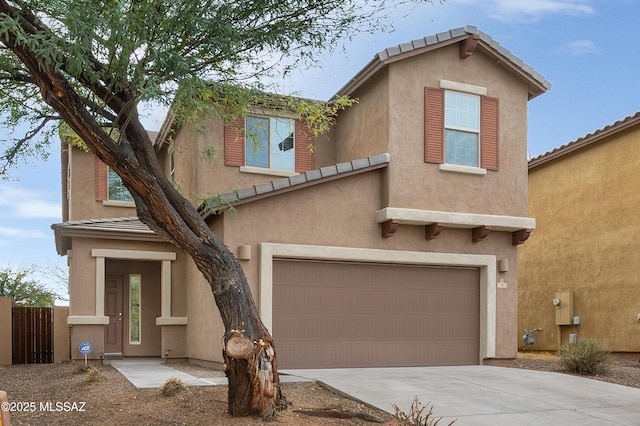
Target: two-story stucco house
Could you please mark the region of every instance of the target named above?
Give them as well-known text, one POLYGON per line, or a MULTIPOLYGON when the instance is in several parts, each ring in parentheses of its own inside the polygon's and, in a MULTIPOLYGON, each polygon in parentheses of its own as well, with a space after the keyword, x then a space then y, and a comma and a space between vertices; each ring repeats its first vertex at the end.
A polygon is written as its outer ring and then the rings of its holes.
POLYGON ((553 351, 581 337, 597 340, 612 352, 640 353, 640 252, 638 248, 640 237, 640 196, 637 189, 640 178, 640 111, 534 158, 529 163, 529 206, 538 223, 538 229, 519 254, 520 297, 519 322, 521 329, 541 328, 531 349, 553 351))
MULTIPOLYGON (((177 128, 169 118, 156 139, 157 152, 167 172, 187 196, 221 194, 221 206, 202 214, 213 231, 240 258, 263 319, 275 338, 280 368, 446 365, 478 364, 497 358, 514 358, 517 353, 517 246, 525 241, 536 222, 527 214, 527 102, 551 87, 543 77, 486 34, 467 26, 380 51, 338 93, 359 99, 359 103, 340 113, 333 131, 317 138, 313 155, 308 151, 309 133, 297 117, 261 108, 227 126, 216 120, 177 128), (203 159, 202 153, 213 148, 218 155, 213 162, 203 159), (216 213, 231 204, 236 213, 216 213)), ((209 288, 187 255, 159 239, 135 218, 133 206, 119 190, 118 180, 89 153, 68 149, 65 161, 65 222, 54 225, 59 254, 69 256, 71 274, 69 323, 74 357, 81 357, 74 349, 82 340, 92 341, 96 350, 130 356, 169 356, 221 363, 223 327, 209 288)))

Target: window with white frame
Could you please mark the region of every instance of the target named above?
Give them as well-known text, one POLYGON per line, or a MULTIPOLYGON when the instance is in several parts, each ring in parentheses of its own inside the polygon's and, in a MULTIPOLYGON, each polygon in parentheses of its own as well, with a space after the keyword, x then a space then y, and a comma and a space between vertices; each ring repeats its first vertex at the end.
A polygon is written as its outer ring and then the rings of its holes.
POLYGON ((246 156, 244 165, 248 166, 291 171, 295 170, 295 121, 291 119, 275 117, 247 116, 245 122, 245 141, 246 145, 245 150, 246 156))
POLYGON ((108 200, 115 201, 133 201, 133 198, 128 190, 124 184, 120 176, 114 171, 109 167, 107 167, 107 190, 108 200))
POLYGON ((479 167, 480 157, 480 96, 446 90, 445 93, 445 109, 444 113, 445 131, 445 143, 444 145, 445 163, 475 167, 479 167))
POLYGON ((141 274, 131 274, 129 277, 129 344, 141 344, 141 274))

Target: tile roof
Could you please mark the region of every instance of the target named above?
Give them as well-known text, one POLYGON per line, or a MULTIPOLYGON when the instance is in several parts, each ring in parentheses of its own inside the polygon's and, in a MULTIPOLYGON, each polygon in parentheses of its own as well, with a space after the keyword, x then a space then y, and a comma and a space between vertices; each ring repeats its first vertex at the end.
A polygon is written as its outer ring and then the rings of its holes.
POLYGON ((376 54, 373 59, 344 86, 336 93, 341 94, 349 94, 363 82, 376 72, 377 68, 404 57, 429 50, 440 45, 447 45, 464 39, 471 35, 479 35, 479 39, 486 52, 490 53, 509 65, 518 73, 530 81, 530 99, 550 89, 551 85, 543 76, 491 37, 474 26, 467 26, 454 29, 387 48, 376 54))
POLYGON ((607 125, 583 136, 560 146, 530 159, 529 162, 529 169, 533 168, 574 151, 601 140, 607 137, 634 126, 640 124, 640 111, 635 113, 613 123, 607 125))
MULTIPOLYGON (((218 202, 208 208, 203 214, 204 219, 228 206, 242 204, 270 196, 361 173, 386 167, 390 160, 389 154, 380 154, 301 173, 287 178, 283 178, 220 195, 218 202)), ((136 217, 117 217, 69 221, 52 225, 55 234, 57 253, 63 256, 71 247, 71 238, 77 236, 150 241, 164 241, 136 217)))
POLYGON ((116 218, 103 218, 68 221, 51 225, 55 235, 56 248, 59 255, 64 255, 71 247, 71 237, 76 236, 95 237, 113 239, 145 240, 146 241, 164 241, 147 226, 136 217, 118 217, 116 218))
POLYGON ((207 212, 204 216, 205 218, 233 204, 233 206, 280 193, 303 188, 311 185, 360 173, 385 167, 387 166, 390 160, 389 154, 385 153, 321 168, 294 175, 290 177, 283 178, 226 193, 219 196, 214 204, 207 207, 207 212))

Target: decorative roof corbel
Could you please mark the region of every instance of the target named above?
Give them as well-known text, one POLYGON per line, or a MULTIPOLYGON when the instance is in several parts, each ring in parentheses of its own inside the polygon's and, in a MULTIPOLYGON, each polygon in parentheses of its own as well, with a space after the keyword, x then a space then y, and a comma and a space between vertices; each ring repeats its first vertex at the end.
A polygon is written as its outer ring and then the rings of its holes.
POLYGON ((485 239, 491 231, 491 226, 483 225, 485 226, 476 227, 472 229, 472 242, 476 243, 481 241, 485 239))
POLYGON ((523 229, 512 232, 512 244, 515 245, 519 245, 524 243, 529 237, 532 230, 530 229, 523 229))
POLYGON ((385 238, 391 237, 394 234, 398 227, 400 222, 398 219, 390 219, 386 221, 381 223, 382 227, 382 237, 385 238))
POLYGON ((459 42, 459 53, 460 59, 465 59, 471 56, 475 50, 477 46, 480 39, 480 34, 472 34, 464 40, 459 42))
POLYGON ((444 226, 444 224, 440 222, 435 222, 424 226, 426 227, 425 228, 425 239, 428 240, 432 240, 438 237, 440 234, 444 226))

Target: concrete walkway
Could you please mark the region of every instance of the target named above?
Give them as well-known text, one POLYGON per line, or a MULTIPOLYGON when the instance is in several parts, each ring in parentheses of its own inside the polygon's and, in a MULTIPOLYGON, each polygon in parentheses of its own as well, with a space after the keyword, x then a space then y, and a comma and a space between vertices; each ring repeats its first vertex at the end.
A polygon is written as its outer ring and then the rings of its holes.
MULTIPOLYGON (((226 377, 198 378, 164 364, 162 358, 134 358, 126 358, 122 360, 111 360, 108 362, 137 388, 161 388, 169 378, 174 377, 181 379, 188 386, 227 386, 228 382, 226 377)), ((282 374, 280 378, 281 383, 297 383, 312 382, 313 380, 302 377, 282 374)))
POLYGON ((210 386, 214 384, 205 379, 200 379, 178 370, 170 367, 163 364, 163 360, 159 358, 127 358, 123 360, 113 360, 109 363, 122 374, 137 388, 158 388, 164 385, 167 379, 174 377, 181 379, 187 386, 210 386))
POLYGON ((533 425, 599 426, 612 425, 640 426, 640 389, 602 382, 586 378, 557 373, 491 366, 462 366, 458 367, 389 368, 316 370, 285 370, 281 372, 316 380, 338 392, 390 413, 395 413, 392 404, 398 405, 406 413, 416 395, 422 404, 432 403, 434 416, 444 418, 439 424, 446 425, 456 418, 455 426, 510 425, 524 426, 533 425))
MULTIPOLYGON (((446 425, 456 419, 455 426, 511 425, 598 426, 620 425, 640 426, 640 389, 602 382, 586 378, 557 373, 491 366, 461 366, 452 367, 286 370, 280 371, 280 382, 318 382, 339 393, 393 414, 393 403, 407 413, 416 395, 422 404, 432 403, 435 417, 444 417, 440 424, 446 425)), ((227 385, 227 378, 197 378, 166 365, 158 358, 128 358, 124 360, 114 360, 110 363, 138 388, 162 387, 169 377, 178 377, 190 386, 204 386, 227 385)))

